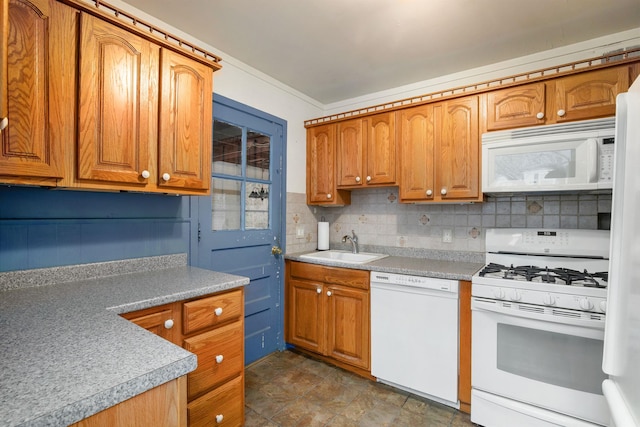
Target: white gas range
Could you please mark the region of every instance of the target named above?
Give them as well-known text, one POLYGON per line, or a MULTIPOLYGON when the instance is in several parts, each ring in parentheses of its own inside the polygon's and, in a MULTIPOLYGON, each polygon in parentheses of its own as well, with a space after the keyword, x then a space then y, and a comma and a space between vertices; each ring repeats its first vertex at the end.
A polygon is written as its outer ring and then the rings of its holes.
POLYGON ((600 385, 606 377, 601 368, 605 318, 609 256, 609 232, 601 230, 491 229, 486 232, 486 266, 472 278, 472 421, 486 427, 533 426, 590 426, 607 424, 609 415, 600 385))

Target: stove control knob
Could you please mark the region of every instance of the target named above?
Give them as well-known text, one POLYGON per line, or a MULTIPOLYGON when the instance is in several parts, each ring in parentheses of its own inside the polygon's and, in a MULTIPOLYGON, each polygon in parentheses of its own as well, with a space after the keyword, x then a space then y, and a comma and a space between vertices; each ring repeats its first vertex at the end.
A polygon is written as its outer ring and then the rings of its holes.
POLYGON ((499 288, 498 288, 494 290, 494 297, 497 299, 504 299, 505 297, 505 293, 503 289, 499 288))
POLYGON ((586 297, 581 299, 580 298, 579 304, 580 308, 584 310, 589 311, 593 309, 594 307, 593 303, 587 298, 586 297))
POLYGON ((513 289, 510 293, 510 300, 515 302, 520 301, 522 297, 520 292, 516 289, 513 289))
POLYGON ((555 305, 555 298, 554 296, 550 294, 546 294, 543 298, 543 304, 549 306, 551 306, 555 305))
POLYGON ((606 313, 606 307, 607 305, 606 300, 604 301, 600 301, 599 306, 599 308, 601 312, 606 313))

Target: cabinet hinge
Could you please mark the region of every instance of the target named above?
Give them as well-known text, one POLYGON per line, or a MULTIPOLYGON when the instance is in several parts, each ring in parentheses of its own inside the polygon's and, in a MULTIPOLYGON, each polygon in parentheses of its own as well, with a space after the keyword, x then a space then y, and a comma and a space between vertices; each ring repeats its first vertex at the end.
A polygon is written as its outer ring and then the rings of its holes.
POLYGON ((197 231, 197 239, 199 243, 201 240, 201 226, 200 222, 198 222, 197 231))

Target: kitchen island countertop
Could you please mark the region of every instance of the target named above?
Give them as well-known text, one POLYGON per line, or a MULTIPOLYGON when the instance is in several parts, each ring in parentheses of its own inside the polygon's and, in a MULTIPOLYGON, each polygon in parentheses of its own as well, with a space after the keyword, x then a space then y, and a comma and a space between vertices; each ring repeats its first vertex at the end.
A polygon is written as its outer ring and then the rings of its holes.
POLYGON ((42 286, 0 291, 0 298, 0 406, 0 426, 54 426, 71 424, 194 370, 197 364, 195 355, 125 320, 119 314, 200 296, 248 285, 249 278, 185 266, 180 266, 42 286))

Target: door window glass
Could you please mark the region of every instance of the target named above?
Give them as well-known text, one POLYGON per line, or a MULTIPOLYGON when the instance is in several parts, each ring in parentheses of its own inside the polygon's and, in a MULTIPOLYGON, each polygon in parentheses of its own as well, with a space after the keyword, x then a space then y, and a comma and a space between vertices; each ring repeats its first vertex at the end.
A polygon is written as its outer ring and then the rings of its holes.
POLYGON ((269 228, 270 211, 269 196, 271 185, 271 136, 219 120, 214 120, 213 132, 212 197, 212 231, 235 230, 253 230, 269 228))

